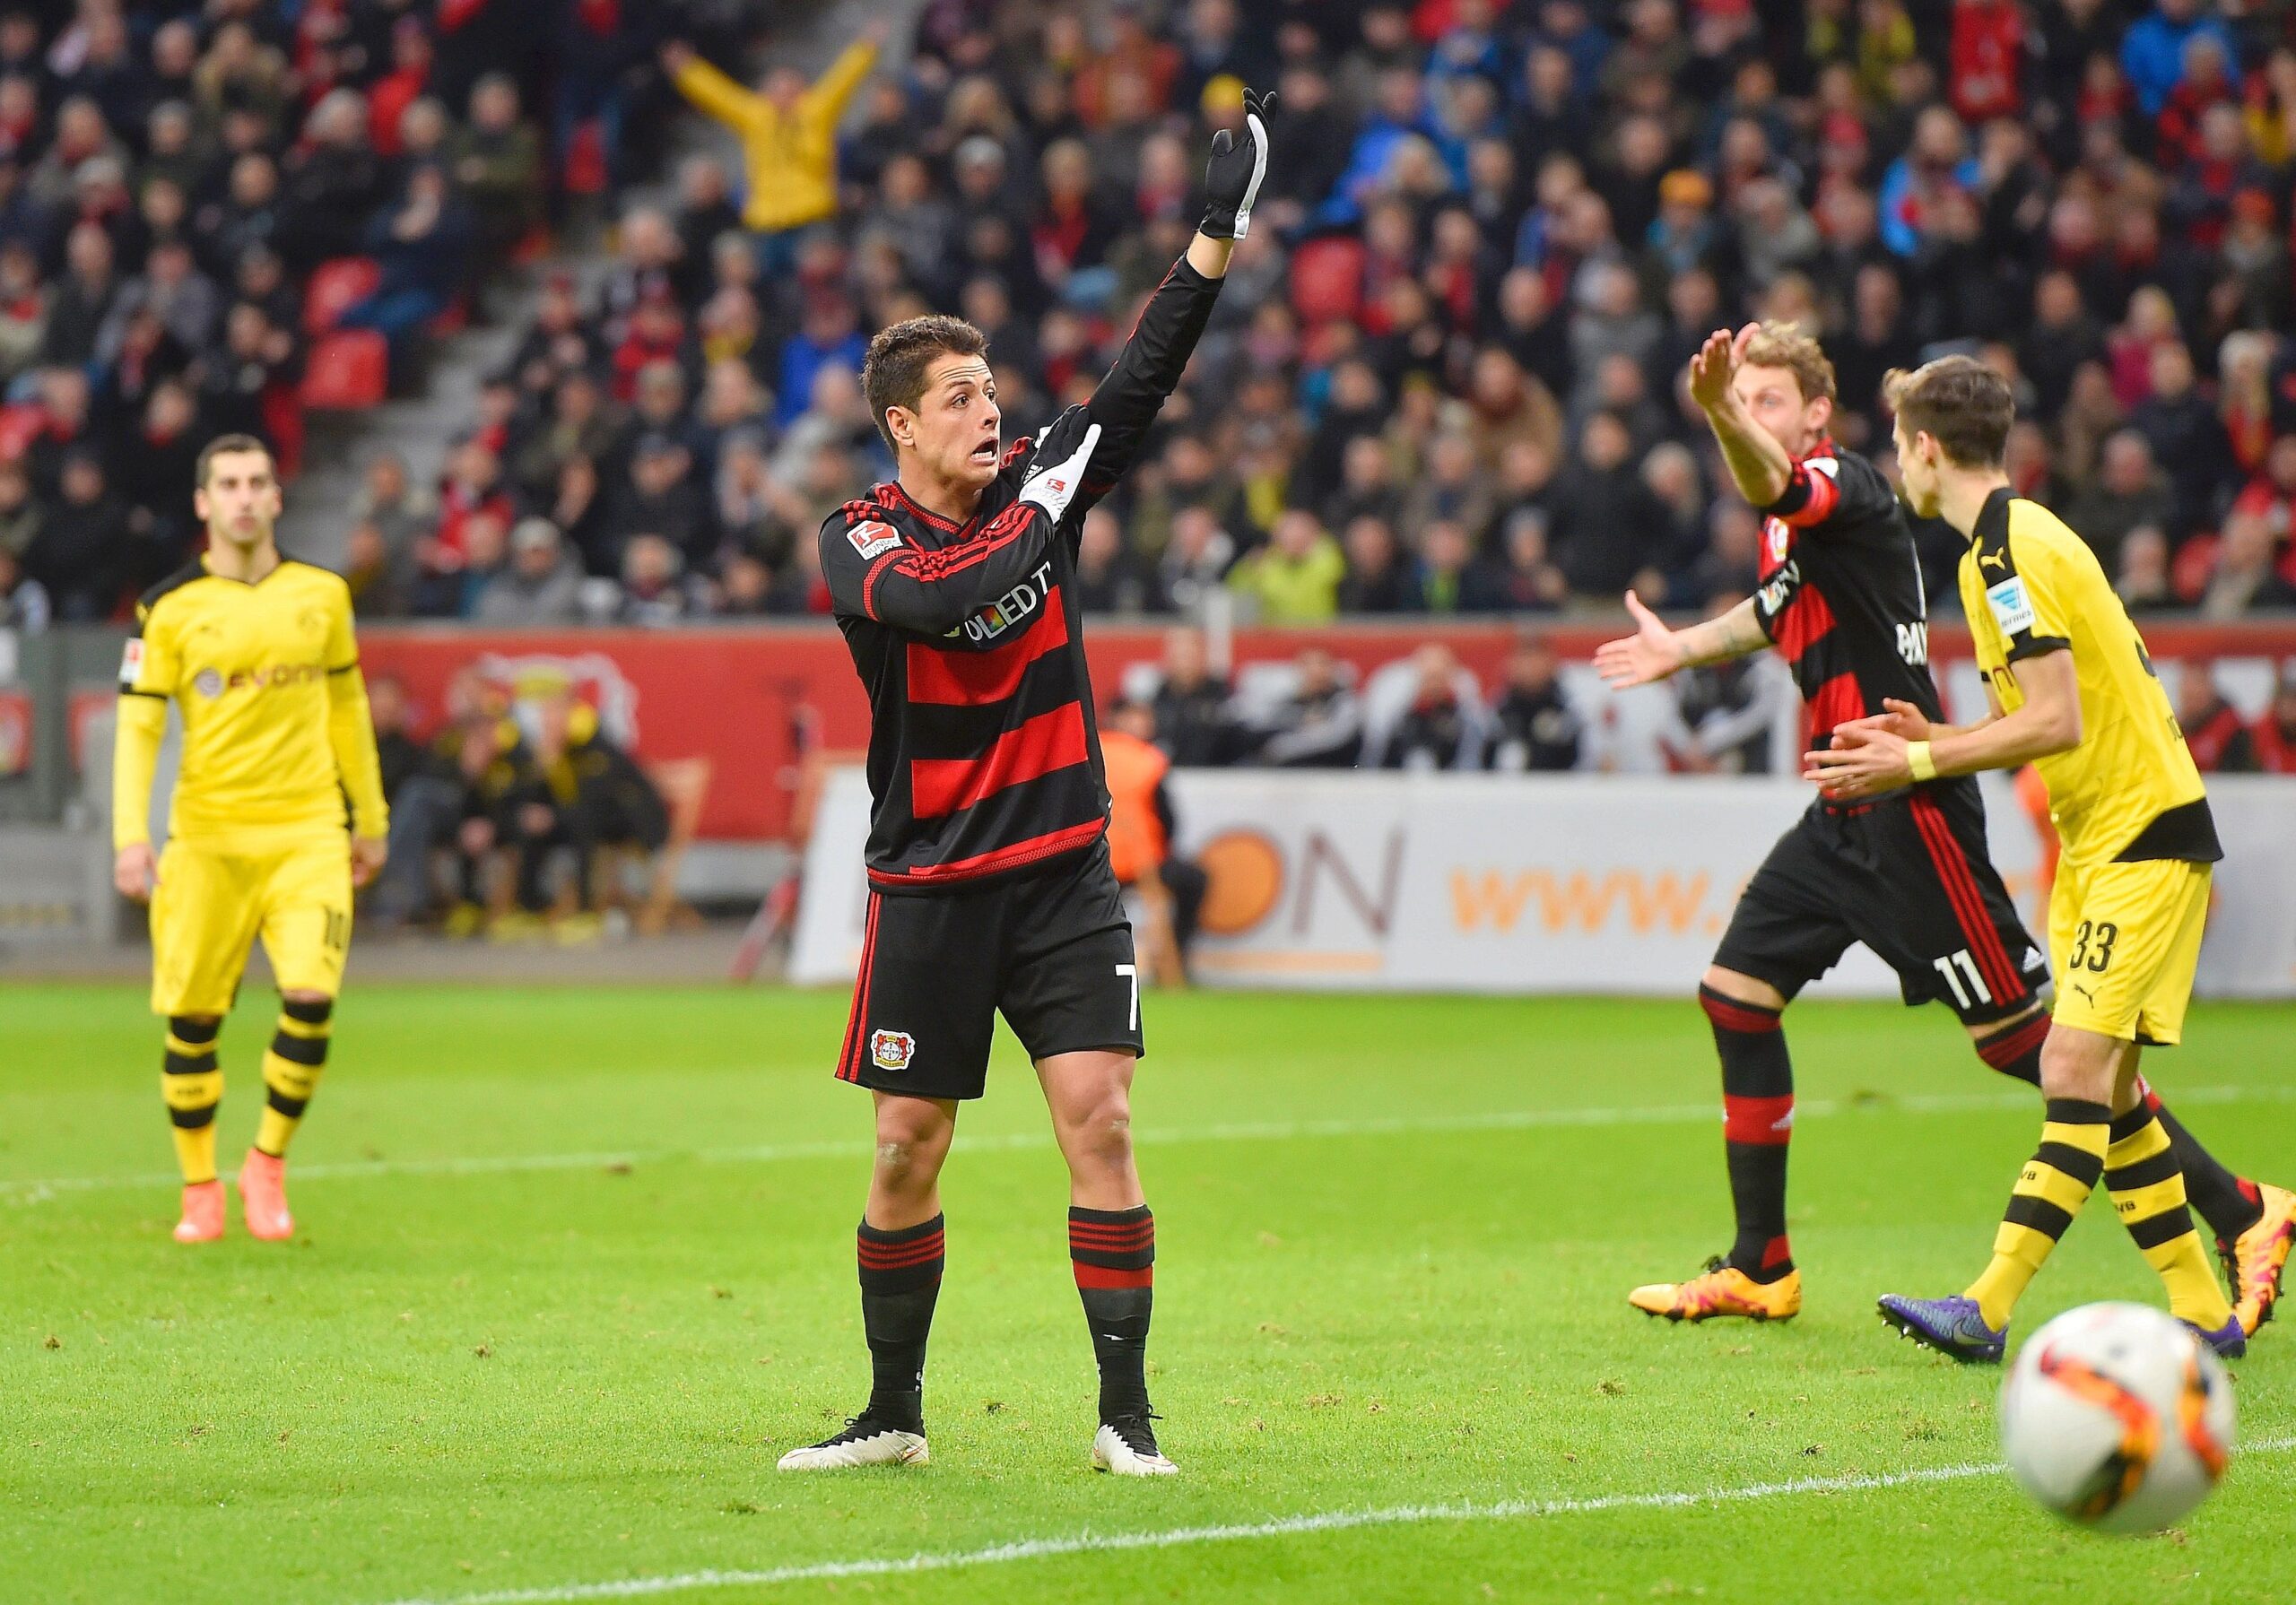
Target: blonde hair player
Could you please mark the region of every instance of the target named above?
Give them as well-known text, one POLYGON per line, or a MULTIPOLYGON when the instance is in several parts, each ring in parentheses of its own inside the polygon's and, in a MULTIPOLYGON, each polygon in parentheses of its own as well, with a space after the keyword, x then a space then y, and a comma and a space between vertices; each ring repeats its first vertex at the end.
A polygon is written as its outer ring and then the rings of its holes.
MULTIPOLYGON (((2064 851, 2050 900, 2048 937, 2057 993, 2040 1063, 2046 1113, 2040 1144, 2016 1182, 1987 1267, 1964 1294, 1943 1298, 1883 1297, 1881 1314, 1907 1335, 1961 1360, 1999 1360, 2016 1302, 2101 1178, 2135 1243, 2165 1283, 2170 1311, 2229 1358, 2245 1353, 2248 1327, 2228 1302, 2189 1214, 2184 1169, 2136 1072, 2142 1048, 2180 1041, 2207 910, 2213 863, 2222 856, 2203 784, 2143 642, 2088 544, 2046 508, 2015 495, 2003 466, 2014 408, 2007 382, 1974 360, 1952 356, 1889 378, 1905 497, 1918 514, 1943 517, 1971 542, 1960 561, 1960 590, 1992 712, 1978 724, 1958 729, 1900 704, 1835 729, 1830 747, 1807 755, 1807 778, 1857 799, 1938 777, 2034 763, 2046 785, 2064 851)), ((2253 1229, 2274 1235, 2268 1271, 2275 1283, 2291 1232, 2286 1196, 2276 1189, 2253 1229)))
POLYGON ((353 892, 383 867, 387 822, 377 750, 354 642, 350 592, 337 575, 282 556, 274 534, 283 507, 274 459, 261 440, 235 434, 213 440, 198 458, 194 505, 208 533, 205 555, 144 595, 121 666, 114 782, 115 883, 125 896, 152 904, 152 1010, 167 1020, 162 1088, 185 1182, 178 1242, 212 1242, 225 1232, 225 1193, 215 1167, 215 1118, 224 1086, 217 1044, 253 941, 260 936, 280 987, 283 1006, 263 1066, 266 1106, 238 1178, 246 1228, 257 1238, 283 1241, 294 1231, 284 1188, 285 1153, 323 1070, 352 929, 353 892), (183 750, 164 848, 155 855, 148 826, 157 759, 171 701, 182 718, 183 750))

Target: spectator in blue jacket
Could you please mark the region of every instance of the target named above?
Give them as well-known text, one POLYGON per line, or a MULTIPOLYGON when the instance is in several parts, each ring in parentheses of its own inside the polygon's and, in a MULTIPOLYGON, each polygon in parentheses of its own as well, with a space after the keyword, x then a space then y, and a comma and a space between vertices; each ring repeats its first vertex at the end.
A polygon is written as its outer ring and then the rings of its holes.
POLYGON ((2208 34, 2221 41, 2227 61, 2239 63, 2239 54, 2235 38, 2222 20, 2204 11, 2205 0, 2157 0, 2156 8, 2132 25, 2124 38, 2121 51, 2121 67, 2146 118, 2156 117, 2184 77, 2186 44, 2196 34, 2208 34))

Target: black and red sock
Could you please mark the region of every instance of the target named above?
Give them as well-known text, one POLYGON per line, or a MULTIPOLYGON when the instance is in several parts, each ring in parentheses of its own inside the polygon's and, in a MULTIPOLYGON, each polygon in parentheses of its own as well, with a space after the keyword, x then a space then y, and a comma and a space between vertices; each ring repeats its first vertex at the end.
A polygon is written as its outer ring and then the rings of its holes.
POLYGON ((1794 1106, 1791 1063, 1781 1028, 1781 1011, 1734 999, 1701 985, 1699 999, 1711 1023, 1723 1073, 1726 1149, 1737 1231, 1727 1262, 1757 1283, 1778 1280, 1794 1270, 1787 1230, 1785 1207, 1787 1158, 1794 1106))
POLYGON ((1152 1210, 1144 1204, 1129 1210, 1112 1211, 1072 1207, 1069 1212, 1069 1234, 1073 1270, 1088 1323, 1100 1376, 1100 1413, 1102 1423, 1150 1413, 1150 1404, 1144 1379, 1144 1353, 1153 1305, 1154 1223, 1152 1210))
POLYGON ((2038 1088, 2040 1084, 2040 1056, 2050 1029, 2049 1016, 2045 1011, 2022 1023, 1978 1041, 1975 1045, 1981 1059, 1995 1071, 2038 1088))
POLYGON ((2221 1244, 2228 1246, 2262 1218, 2262 1202, 2256 1184, 2236 1175, 2214 1158, 2166 1106, 2155 1092, 2140 1080, 2144 1107, 2158 1118, 2170 1141, 2171 1153, 2184 1176, 2187 1198, 2192 1209, 2203 1218, 2221 1244))
POLYGON ((924 1223, 893 1230, 880 1230, 864 1219, 857 1229, 857 1245, 865 1330, 872 1358, 873 1387, 865 1414, 889 1426, 920 1432, 922 1380, 930 1327, 945 1263, 944 1217, 938 1214, 924 1223))

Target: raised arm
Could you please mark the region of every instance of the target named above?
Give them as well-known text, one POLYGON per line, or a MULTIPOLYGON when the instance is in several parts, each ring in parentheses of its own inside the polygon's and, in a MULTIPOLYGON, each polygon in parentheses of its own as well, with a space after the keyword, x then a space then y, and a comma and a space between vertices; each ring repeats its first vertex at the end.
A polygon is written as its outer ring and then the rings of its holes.
POLYGON ((865 35, 844 49, 821 78, 809 87, 805 96, 808 109, 834 119, 866 76, 877 57, 885 28, 882 22, 873 23, 865 35))
POLYGON ((1734 334, 1725 329, 1715 332, 1690 363, 1690 394, 1706 416, 1732 478, 1740 491, 1756 508, 1771 509, 1786 496, 1794 474, 1793 461, 1778 439, 1756 422, 1733 388, 1732 378, 1759 325, 1749 324, 1734 334))
POLYGON ((1152 297, 1117 361, 1087 403, 1104 435, 1078 510, 1083 511, 1108 491, 1132 464, 1166 398, 1176 389, 1211 314, 1236 240, 1248 236, 1252 208, 1266 171, 1268 145, 1265 120, 1274 97, 1246 91, 1245 130, 1240 143, 1225 128, 1214 135, 1205 177, 1206 208, 1196 236, 1152 297))
POLYGON ((762 109, 760 98, 683 44, 665 47, 664 60, 677 88, 700 112, 738 129, 744 129, 761 117, 762 109))

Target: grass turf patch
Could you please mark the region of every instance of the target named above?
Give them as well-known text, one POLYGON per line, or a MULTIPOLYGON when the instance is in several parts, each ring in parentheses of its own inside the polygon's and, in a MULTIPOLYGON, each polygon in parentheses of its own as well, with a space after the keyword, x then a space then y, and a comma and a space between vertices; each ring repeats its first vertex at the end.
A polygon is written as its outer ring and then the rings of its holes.
MULTIPOLYGON (((692 1592, 695 1601, 870 1598, 1511 1599, 1849 1597, 1885 1587, 1895 1599, 2267 1599, 2296 1453, 2254 1454, 2177 1540, 2112 1543, 2057 1527, 1994 1476, 1715 1504, 1492 1515, 1490 1506, 1894 1475, 1992 1461, 1995 1374, 1956 1368, 1892 1340, 1871 1313, 1875 1293, 1956 1288, 1974 1272, 2035 1124, 2030 1095, 1983 1069, 1943 1011, 1811 1003, 1789 1019, 1805 1117, 1795 1139, 1793 1225, 1809 1302, 1791 1326, 1668 1328, 1625 1308, 1632 1282, 1686 1271, 1728 1237, 1708 1033, 1690 1002, 1168 996, 1152 998, 1135 1110, 1161 1244, 1152 1380, 1181 1479, 1121 1485, 1086 1471, 1093 1383, 1064 1244, 1065 1182, 1028 1070, 1008 1039, 945 1177, 951 1258, 927 1382, 935 1466, 920 1472, 792 1479, 771 1471, 778 1452, 830 1430, 866 1391, 850 1248, 867 1150, 866 1097, 829 1078, 844 1000, 804 993, 352 987, 293 1168, 297 1242, 177 1247, 154 1021, 130 986, 0 990, 0 1397, 9 1401, 0 1599, 392 1602, 722 1570, 745 1573, 1416 1505, 1472 1506, 1474 1515, 692 1592)), ((2296 1137, 2295 1010, 2218 1005, 2196 1010, 2187 1049, 2153 1057, 2165 1094, 2235 1167, 2268 1167, 2296 1137)), ((2020 1323, 2099 1297, 2158 1297, 2152 1280, 2100 1205, 2078 1222, 2020 1323)), ((224 1037, 226 1170, 253 1129, 268 1011, 252 997, 224 1037)), ((2296 1368, 2272 1329, 2238 1370, 2245 1439, 2289 1431, 2296 1368)))

